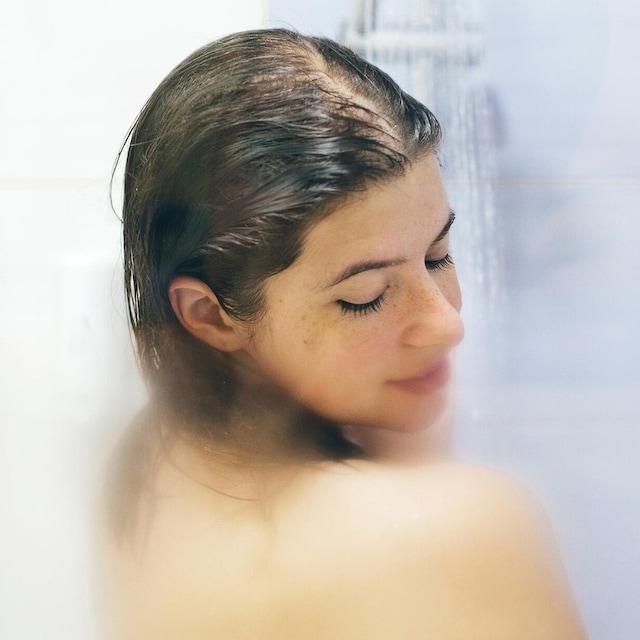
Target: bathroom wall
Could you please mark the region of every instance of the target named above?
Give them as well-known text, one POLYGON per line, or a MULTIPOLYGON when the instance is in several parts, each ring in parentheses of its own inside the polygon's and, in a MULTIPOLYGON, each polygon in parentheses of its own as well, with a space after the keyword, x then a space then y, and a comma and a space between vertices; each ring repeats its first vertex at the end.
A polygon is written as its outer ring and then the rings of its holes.
MULTIPOLYGON (((466 343, 461 350, 457 442, 461 457, 500 468, 526 483, 543 501, 552 517, 572 584, 592 640, 635 640, 640 624, 637 596, 640 591, 640 428, 640 250, 640 153, 640 84, 636 67, 640 54, 640 6, 633 0, 565 0, 553 4, 531 0, 472 0, 466 3, 471 14, 481 16, 485 34, 485 56, 481 75, 489 97, 495 136, 493 188, 498 236, 494 251, 499 260, 499 295, 485 317, 478 318, 471 307, 462 308, 471 331, 468 336, 477 344, 466 343)), ((292 25, 302 31, 337 37, 354 4, 333 0, 273 0, 270 16, 273 25, 292 25)))
POLYGON ((131 361, 119 290, 119 224, 107 198, 111 167, 128 127, 153 88, 178 61, 197 47, 226 32, 262 26, 266 4, 260 0, 211 1, 189 0, 176 4, 154 3, 137 0, 92 3, 70 0, 54 2, 29 1, 3 6, 0 30, 0 272, 0 496, 2 519, 0 530, 0 637, 24 640, 96 638, 96 614, 101 602, 91 572, 91 509, 95 504, 96 478, 108 440, 144 396, 131 361))

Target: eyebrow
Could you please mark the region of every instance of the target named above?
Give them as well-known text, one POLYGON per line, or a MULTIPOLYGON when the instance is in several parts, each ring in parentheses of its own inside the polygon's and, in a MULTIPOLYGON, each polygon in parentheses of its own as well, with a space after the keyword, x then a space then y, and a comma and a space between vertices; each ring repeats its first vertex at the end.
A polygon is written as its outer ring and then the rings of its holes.
MULTIPOLYGON (((331 282, 326 287, 327 289, 332 287, 347 279, 366 271, 373 270, 377 270, 400 265, 408 261, 406 258, 399 258, 399 259, 376 261, 362 261, 349 266, 343 271, 331 282)), ((440 232, 434 240, 431 246, 435 245, 446 237, 456 217, 454 211, 450 210, 449 216, 447 221, 440 232)))
POLYGON ((450 209, 449 215, 448 219, 443 228, 433 242, 432 245, 442 240, 448 233, 456 217, 456 215, 454 211, 450 209))

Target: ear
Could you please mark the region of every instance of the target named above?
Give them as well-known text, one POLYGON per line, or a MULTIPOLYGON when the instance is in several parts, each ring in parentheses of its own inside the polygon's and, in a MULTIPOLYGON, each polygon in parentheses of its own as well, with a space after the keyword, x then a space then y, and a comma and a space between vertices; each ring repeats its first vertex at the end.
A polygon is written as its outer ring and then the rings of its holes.
POLYGON ((241 349, 245 343, 246 334, 243 323, 230 317, 221 306, 216 296, 208 286, 198 279, 185 276, 178 276, 171 281, 168 288, 168 296, 174 312, 182 325, 190 334, 209 345, 221 351, 229 352, 241 349))

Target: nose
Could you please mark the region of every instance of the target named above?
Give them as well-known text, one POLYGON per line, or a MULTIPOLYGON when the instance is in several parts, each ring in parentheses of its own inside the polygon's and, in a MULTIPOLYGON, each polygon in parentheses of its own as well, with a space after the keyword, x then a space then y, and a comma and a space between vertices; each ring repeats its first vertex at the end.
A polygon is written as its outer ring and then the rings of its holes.
POLYGON ((406 326, 402 334, 402 341, 406 346, 417 347, 437 347, 452 348, 460 342, 464 335, 464 326, 460 315, 461 299, 459 285, 455 277, 442 283, 437 283, 433 277, 427 273, 420 286, 412 292, 408 301, 408 312, 406 326))

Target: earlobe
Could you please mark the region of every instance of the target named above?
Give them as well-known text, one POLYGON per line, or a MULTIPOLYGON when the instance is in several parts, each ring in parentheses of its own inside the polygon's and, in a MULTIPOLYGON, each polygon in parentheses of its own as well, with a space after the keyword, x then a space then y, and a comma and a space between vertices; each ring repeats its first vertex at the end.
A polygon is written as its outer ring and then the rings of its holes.
POLYGON ((229 352, 241 349, 244 345, 244 333, 241 322, 230 317, 222 307, 217 297, 206 284, 195 278, 184 276, 178 276, 171 281, 168 288, 168 295, 173 310, 182 326, 193 336, 218 350, 229 352))

